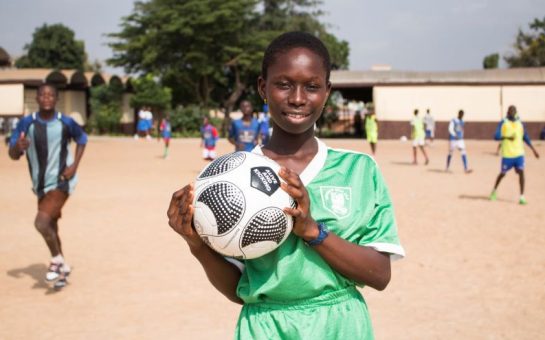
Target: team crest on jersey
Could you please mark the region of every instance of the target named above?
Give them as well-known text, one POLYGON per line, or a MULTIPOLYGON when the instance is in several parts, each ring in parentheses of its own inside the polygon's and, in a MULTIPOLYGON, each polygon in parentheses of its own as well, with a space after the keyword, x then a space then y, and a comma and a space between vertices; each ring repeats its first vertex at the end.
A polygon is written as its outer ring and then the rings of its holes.
POLYGON ((323 207, 327 210, 332 213, 338 218, 345 218, 350 214, 351 210, 351 187, 321 186, 320 190, 323 207))

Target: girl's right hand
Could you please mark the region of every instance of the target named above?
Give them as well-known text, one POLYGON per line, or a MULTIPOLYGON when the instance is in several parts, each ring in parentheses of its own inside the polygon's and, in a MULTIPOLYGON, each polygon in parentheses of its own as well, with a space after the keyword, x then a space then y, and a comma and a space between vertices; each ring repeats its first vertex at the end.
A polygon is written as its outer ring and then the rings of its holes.
POLYGON ((190 247, 191 251, 196 251, 206 245, 197 233, 192 224, 194 209, 192 204, 194 196, 194 188, 192 184, 188 184, 183 188, 175 192, 172 197, 167 213, 169 220, 169 224, 171 228, 183 237, 190 247))

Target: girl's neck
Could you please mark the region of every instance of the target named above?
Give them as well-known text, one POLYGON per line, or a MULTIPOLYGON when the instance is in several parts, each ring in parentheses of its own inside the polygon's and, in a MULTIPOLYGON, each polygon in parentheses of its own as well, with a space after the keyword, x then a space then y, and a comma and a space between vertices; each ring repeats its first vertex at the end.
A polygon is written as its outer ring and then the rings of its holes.
POLYGON ((318 145, 314 136, 314 127, 300 134, 291 134, 274 127, 273 133, 269 142, 264 148, 264 150, 269 151, 278 156, 291 156, 289 155, 297 156, 302 154, 315 153, 317 152, 318 145))

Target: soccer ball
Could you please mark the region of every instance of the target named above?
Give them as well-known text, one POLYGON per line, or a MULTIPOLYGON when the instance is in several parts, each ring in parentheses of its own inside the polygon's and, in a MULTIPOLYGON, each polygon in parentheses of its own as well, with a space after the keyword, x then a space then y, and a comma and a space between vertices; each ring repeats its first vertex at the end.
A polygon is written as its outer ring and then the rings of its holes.
POLYGON ((292 229, 293 218, 284 212, 282 208, 295 206, 295 202, 280 186, 281 180, 277 173, 280 167, 277 163, 263 156, 247 152, 235 152, 218 158, 203 169, 196 179, 195 190, 193 223, 197 232, 201 237, 212 249, 225 256, 243 259, 257 258, 274 250, 288 237, 292 229))

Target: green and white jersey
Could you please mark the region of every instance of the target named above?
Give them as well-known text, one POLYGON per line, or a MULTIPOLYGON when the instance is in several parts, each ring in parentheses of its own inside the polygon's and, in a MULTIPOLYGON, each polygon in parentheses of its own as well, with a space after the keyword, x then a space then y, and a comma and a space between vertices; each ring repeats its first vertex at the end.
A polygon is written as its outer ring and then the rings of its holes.
MULTIPOLYGON (((315 220, 325 223, 329 230, 344 239, 356 244, 371 247, 381 252, 389 253, 397 257, 404 257, 404 251, 399 242, 394 213, 390 197, 382 176, 375 161, 368 155, 351 151, 328 148, 325 144, 318 140, 319 151, 300 176, 309 193, 311 202, 311 214, 315 220)), ((256 303, 295 302, 352 287, 357 283, 334 271, 314 249, 306 245, 302 239, 292 234, 281 246, 271 253, 259 258, 245 261, 242 275, 237 288, 237 295, 247 303, 256 303)), ((262 154, 260 147, 256 147, 253 152, 262 154)))

